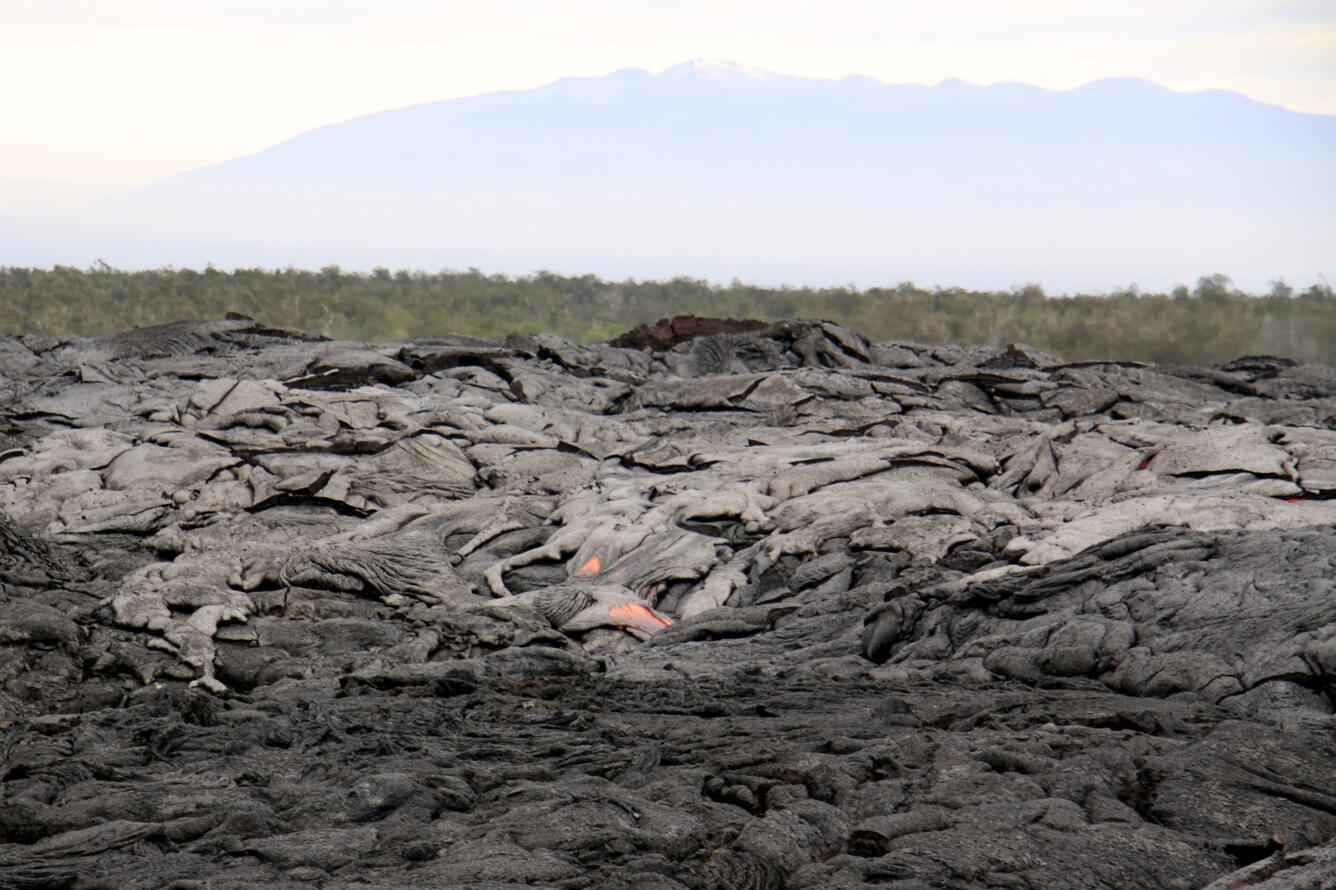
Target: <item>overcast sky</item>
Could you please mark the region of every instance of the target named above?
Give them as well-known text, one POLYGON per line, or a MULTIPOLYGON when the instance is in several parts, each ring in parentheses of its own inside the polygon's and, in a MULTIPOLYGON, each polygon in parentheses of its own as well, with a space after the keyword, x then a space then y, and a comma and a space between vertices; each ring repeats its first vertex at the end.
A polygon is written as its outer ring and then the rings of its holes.
POLYGON ((1140 76, 1177 89, 1224 88, 1296 110, 1336 114, 1336 2, 1325 0, 844 0, 496 0, 0 0, 0 211, 74 202, 257 150, 319 125, 418 102, 538 85, 566 75, 599 75, 627 66, 657 70, 693 57, 715 57, 796 75, 835 77, 858 73, 893 82, 933 83, 953 77, 980 84, 1011 80, 1064 89, 1106 76, 1140 76))

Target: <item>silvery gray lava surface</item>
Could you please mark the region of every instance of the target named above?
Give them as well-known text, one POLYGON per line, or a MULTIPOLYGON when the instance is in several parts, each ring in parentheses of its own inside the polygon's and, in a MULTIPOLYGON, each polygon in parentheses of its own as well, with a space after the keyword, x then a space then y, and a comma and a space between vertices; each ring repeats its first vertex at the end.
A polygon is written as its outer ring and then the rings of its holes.
POLYGON ((99 339, 0 338, 0 886, 19 888, 787 888, 1316 888, 1336 885, 1336 759, 1332 694, 1336 660, 1336 371, 1262 356, 1209 368, 1063 362, 1032 350, 875 344, 831 323, 794 322, 732 333, 685 321, 621 349, 526 335, 491 343, 456 336, 369 347, 234 321, 172 324, 99 339))

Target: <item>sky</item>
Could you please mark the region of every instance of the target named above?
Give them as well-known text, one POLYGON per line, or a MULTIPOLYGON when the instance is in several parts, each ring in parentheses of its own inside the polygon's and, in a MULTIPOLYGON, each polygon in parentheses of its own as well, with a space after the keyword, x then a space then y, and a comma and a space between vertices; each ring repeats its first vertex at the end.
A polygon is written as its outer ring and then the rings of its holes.
POLYGON ((631 66, 656 71, 690 58, 719 58, 799 76, 834 78, 858 73, 893 83, 935 83, 952 77, 978 84, 1014 81, 1063 90, 1106 76, 1137 76, 1180 90, 1226 89, 1299 111, 1336 115, 1336 0, 816 0, 291 0, 0 0, 0 213, 72 207, 180 172, 256 151, 317 126, 420 102, 538 86, 563 76, 600 75, 631 66))

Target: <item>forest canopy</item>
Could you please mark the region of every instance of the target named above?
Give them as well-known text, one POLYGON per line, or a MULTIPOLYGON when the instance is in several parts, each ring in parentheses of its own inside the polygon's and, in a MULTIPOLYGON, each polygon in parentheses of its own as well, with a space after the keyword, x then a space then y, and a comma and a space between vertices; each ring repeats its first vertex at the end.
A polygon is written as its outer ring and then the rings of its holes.
POLYGON ((465 272, 351 272, 332 266, 316 271, 293 269, 162 269, 130 272, 99 265, 93 268, 0 268, 0 331, 15 334, 96 335, 186 318, 219 318, 235 311, 272 326, 293 327, 338 338, 381 342, 452 333, 498 338, 510 332, 548 332, 583 341, 605 341, 638 324, 677 314, 764 319, 821 318, 843 323, 876 340, 998 345, 1022 341, 1069 360, 1114 359, 1177 363, 1216 363, 1259 352, 1336 365, 1336 295, 1325 283, 1297 291, 1278 281, 1266 295, 1241 292, 1223 275, 1211 275, 1168 293, 1143 293, 1133 288, 1102 294, 1049 297, 1035 285, 999 292, 919 287, 907 282, 891 287, 763 287, 736 281, 724 286, 686 277, 663 281, 606 281, 592 275, 567 276, 543 272, 521 277, 465 272))

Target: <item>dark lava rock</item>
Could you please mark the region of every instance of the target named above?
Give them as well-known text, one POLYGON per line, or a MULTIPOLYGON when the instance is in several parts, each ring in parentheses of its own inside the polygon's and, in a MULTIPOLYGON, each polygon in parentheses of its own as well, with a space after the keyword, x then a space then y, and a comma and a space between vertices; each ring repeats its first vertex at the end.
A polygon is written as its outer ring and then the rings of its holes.
POLYGON ((1336 382, 1332 369, 1255 356, 1212 369, 1062 362, 1031 349, 875 344, 831 322, 718 321, 682 317, 637 330, 608 347, 521 334, 498 343, 448 336, 382 346, 330 342, 240 319, 170 324, 92 340, 0 337, 0 888, 35 888, 751 888, 1187 888, 1287 890, 1336 886, 1336 382))

